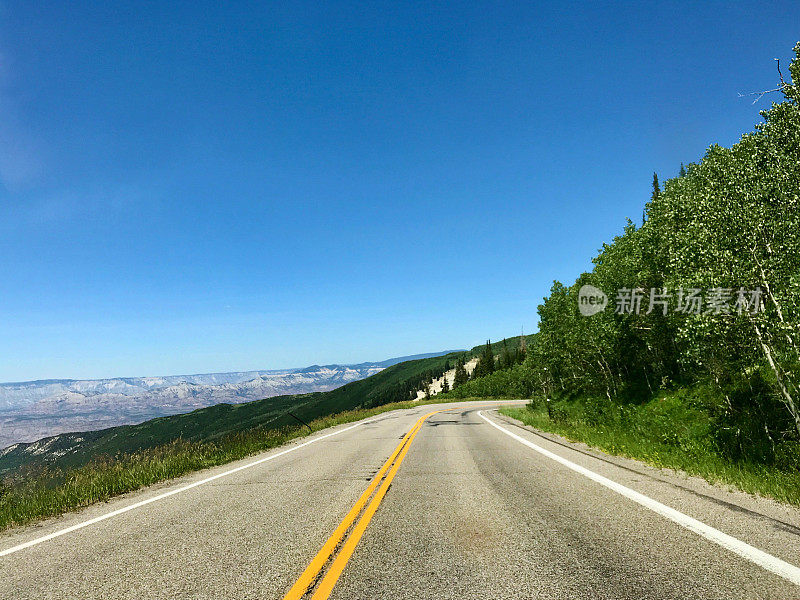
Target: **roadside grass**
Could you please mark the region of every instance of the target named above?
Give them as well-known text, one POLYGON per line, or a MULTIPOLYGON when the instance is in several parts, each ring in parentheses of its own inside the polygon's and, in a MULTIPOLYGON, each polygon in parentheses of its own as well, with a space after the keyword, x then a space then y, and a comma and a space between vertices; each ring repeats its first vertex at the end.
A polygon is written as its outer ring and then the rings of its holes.
POLYGON ((179 439, 151 448, 127 454, 95 456, 88 464, 73 468, 56 468, 45 466, 16 472, 0 481, 0 531, 83 507, 196 471, 232 462, 282 445, 290 441, 333 426, 357 421, 385 412, 428 404, 459 402, 460 399, 438 399, 434 397, 429 401, 392 403, 373 408, 349 410, 309 421, 310 430, 304 427, 287 427, 280 429, 257 428, 224 435, 212 441, 194 442, 179 439))
POLYGON ((776 466, 728 459, 720 455, 714 447, 711 429, 711 418, 700 403, 692 401, 693 391, 684 389, 658 397, 640 405, 618 406, 604 400, 551 401, 550 412, 543 401, 535 401, 523 407, 502 408, 500 412, 525 424, 540 430, 558 434, 572 441, 579 441, 608 453, 640 460, 655 467, 675 469, 700 477, 713 484, 729 485, 751 494, 759 495, 795 505, 800 505, 800 471, 791 468, 781 469, 776 466))

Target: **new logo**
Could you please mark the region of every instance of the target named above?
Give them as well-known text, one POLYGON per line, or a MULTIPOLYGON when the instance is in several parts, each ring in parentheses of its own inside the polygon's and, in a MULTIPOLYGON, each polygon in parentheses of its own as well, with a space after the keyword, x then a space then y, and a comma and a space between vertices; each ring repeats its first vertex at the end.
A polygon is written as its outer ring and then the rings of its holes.
POLYGON ((592 316, 604 310, 608 304, 608 297, 603 291, 591 285, 582 285, 579 291, 579 311, 584 316, 592 316))

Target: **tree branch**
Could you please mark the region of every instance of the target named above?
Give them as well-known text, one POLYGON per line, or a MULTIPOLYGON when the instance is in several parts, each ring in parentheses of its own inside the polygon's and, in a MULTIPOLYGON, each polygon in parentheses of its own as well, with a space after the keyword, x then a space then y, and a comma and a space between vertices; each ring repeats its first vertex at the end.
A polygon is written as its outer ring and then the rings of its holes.
POLYGON ((792 85, 786 83, 783 77, 782 72, 780 66, 780 59, 778 58, 773 59, 777 62, 777 68, 779 76, 780 82, 780 86, 774 89, 757 92, 753 92, 745 94, 740 93, 737 95, 741 98, 742 97, 757 95, 757 97, 752 104, 757 103, 764 95, 775 92, 784 91, 792 85))

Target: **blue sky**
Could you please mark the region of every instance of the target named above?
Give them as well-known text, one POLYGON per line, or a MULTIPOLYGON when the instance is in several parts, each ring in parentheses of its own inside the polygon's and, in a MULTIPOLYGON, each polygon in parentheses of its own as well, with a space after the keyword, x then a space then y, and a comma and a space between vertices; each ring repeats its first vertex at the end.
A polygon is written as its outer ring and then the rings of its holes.
POLYGON ((189 373, 354 362, 460 347, 536 329, 536 307, 554 279, 572 282, 599 248, 621 230, 626 217, 640 219, 654 169, 662 178, 676 175, 680 162, 697 161, 711 142, 729 145, 752 128, 769 99, 754 105, 736 94, 776 87, 775 56, 787 61, 800 34, 798 2, 520 3, 205 3, 0 2, 0 381, 189 373))

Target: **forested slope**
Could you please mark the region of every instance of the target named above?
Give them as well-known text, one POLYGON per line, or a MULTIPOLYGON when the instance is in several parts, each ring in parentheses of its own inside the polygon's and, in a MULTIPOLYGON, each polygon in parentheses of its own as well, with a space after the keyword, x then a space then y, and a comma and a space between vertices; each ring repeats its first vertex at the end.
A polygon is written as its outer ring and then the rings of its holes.
POLYGON ((353 409, 370 408, 391 402, 408 400, 412 392, 419 388, 423 380, 440 375, 460 353, 408 361, 393 365, 370 377, 350 383, 331 391, 297 395, 285 395, 239 404, 220 404, 183 414, 153 419, 137 425, 122 426, 95 431, 61 434, 29 444, 18 444, 0 454, 0 474, 22 466, 46 465, 64 467, 80 466, 100 456, 111 457, 132 453, 180 440, 191 442, 209 442, 233 435, 254 430, 267 431, 301 427, 300 421, 309 421, 353 409))
POLYGON ((660 185, 656 177, 641 223, 628 222, 620 235, 600 249, 591 272, 581 274, 571 286, 556 282, 538 309, 540 324, 524 363, 466 383, 450 395, 537 397, 592 405, 593 414, 624 414, 627 409, 668 395, 692 413, 699 408, 708 421, 704 431, 714 452, 727 458, 797 470, 800 461, 800 425, 800 85, 800 43, 790 69, 793 83, 781 85, 783 101, 762 112, 763 122, 729 149, 713 144, 699 162, 680 167, 679 175, 660 185), (605 309, 586 317, 579 308, 581 289, 588 284, 605 293, 609 301, 605 309))

